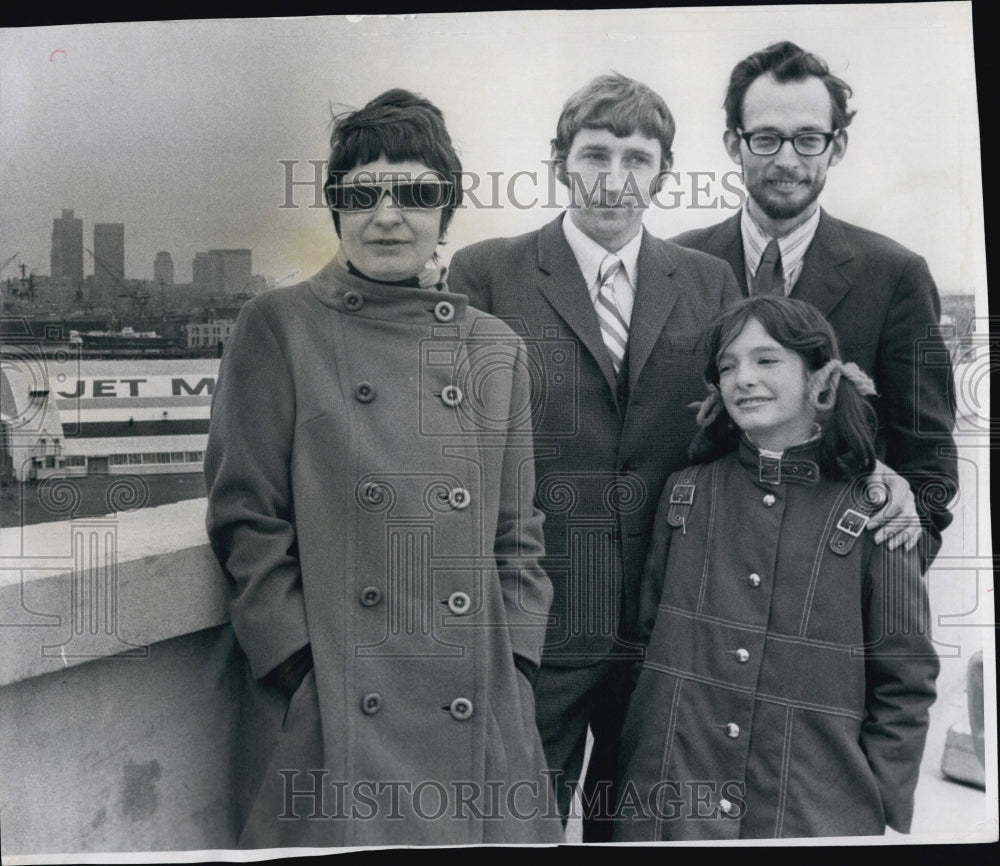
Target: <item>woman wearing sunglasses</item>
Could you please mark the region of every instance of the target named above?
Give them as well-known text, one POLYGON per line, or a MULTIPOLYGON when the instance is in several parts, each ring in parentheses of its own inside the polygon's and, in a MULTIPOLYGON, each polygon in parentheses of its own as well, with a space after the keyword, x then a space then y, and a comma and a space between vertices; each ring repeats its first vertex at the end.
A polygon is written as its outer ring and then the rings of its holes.
POLYGON ((533 688, 552 585, 537 563, 542 551, 541 514, 533 505, 530 384, 525 346, 503 323, 467 307, 466 297, 419 284, 434 255, 461 197, 459 161, 438 108, 407 91, 391 90, 335 122, 326 195, 340 243, 335 259, 303 285, 269 291, 244 305, 220 366, 205 464, 209 492, 208 529, 214 550, 234 586, 230 619, 248 665, 246 745, 239 757, 246 780, 238 794, 242 847, 551 842, 561 838, 535 722, 533 688))

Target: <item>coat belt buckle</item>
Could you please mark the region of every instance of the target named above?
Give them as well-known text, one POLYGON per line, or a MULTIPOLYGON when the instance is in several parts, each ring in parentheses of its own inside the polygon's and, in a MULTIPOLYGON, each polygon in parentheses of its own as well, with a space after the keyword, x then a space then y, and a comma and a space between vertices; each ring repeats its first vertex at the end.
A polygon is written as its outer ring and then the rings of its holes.
POLYGON ((695 485, 691 484, 678 483, 673 486, 671 493, 669 502, 673 505, 692 505, 694 495, 695 485))
POLYGON ((869 520, 869 516, 849 508, 845 512, 838 521, 836 528, 857 539, 862 533, 869 520))

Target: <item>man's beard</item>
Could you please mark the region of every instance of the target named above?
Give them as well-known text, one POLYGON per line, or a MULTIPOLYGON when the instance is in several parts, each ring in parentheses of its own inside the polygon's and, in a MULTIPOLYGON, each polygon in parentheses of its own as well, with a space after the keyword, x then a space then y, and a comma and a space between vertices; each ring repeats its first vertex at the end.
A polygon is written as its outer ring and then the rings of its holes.
POLYGON ((748 192, 762 212, 769 218, 773 220, 787 220, 796 217, 811 207, 817 200, 825 185, 825 177, 821 179, 810 181, 805 198, 798 198, 791 200, 780 198, 776 198, 772 195, 767 180, 747 188, 748 192))

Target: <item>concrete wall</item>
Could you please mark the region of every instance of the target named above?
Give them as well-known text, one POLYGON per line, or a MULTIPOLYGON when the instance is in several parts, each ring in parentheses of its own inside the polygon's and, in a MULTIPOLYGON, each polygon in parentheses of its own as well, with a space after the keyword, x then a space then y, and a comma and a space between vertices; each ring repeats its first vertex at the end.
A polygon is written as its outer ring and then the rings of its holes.
POLYGON ((204 499, 115 515, 3 530, 0 539, 0 853, 4 855, 230 848, 236 844, 231 798, 242 661, 226 618, 227 588, 204 538, 204 499))

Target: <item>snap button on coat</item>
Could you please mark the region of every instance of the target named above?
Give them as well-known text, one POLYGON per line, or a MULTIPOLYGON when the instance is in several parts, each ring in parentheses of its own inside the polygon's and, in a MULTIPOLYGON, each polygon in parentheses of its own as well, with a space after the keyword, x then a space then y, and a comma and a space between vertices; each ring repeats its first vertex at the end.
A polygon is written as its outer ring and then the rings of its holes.
POLYGON ((363 712, 367 715, 372 715, 376 713, 380 710, 382 703, 382 697, 377 693, 371 693, 364 696, 361 706, 363 712))
POLYGON ((439 301, 434 308, 434 315, 437 320, 441 322, 449 322, 454 318, 455 312, 453 304, 447 301, 439 301))
POLYGON ((361 595, 361 604, 370 607, 379 604, 382 599, 382 592, 378 587, 368 586, 363 589, 361 595))
POLYGON ((464 721, 470 718, 473 712, 473 705, 467 698, 456 698, 451 703, 448 709, 453 718, 460 721, 464 721))
POLYGON ((449 385, 444 388, 441 393, 442 402, 447 406, 454 407, 460 404, 463 398, 463 394, 460 388, 454 385, 449 385))
POLYGON ((447 606, 452 613, 458 615, 463 615, 469 612, 471 605, 471 600, 467 593, 458 591, 451 594, 447 600, 447 606))
POLYGON ((454 509, 459 510, 466 508, 469 504, 471 500, 469 492, 464 488, 459 487, 451 490, 448 496, 449 503, 454 509))

